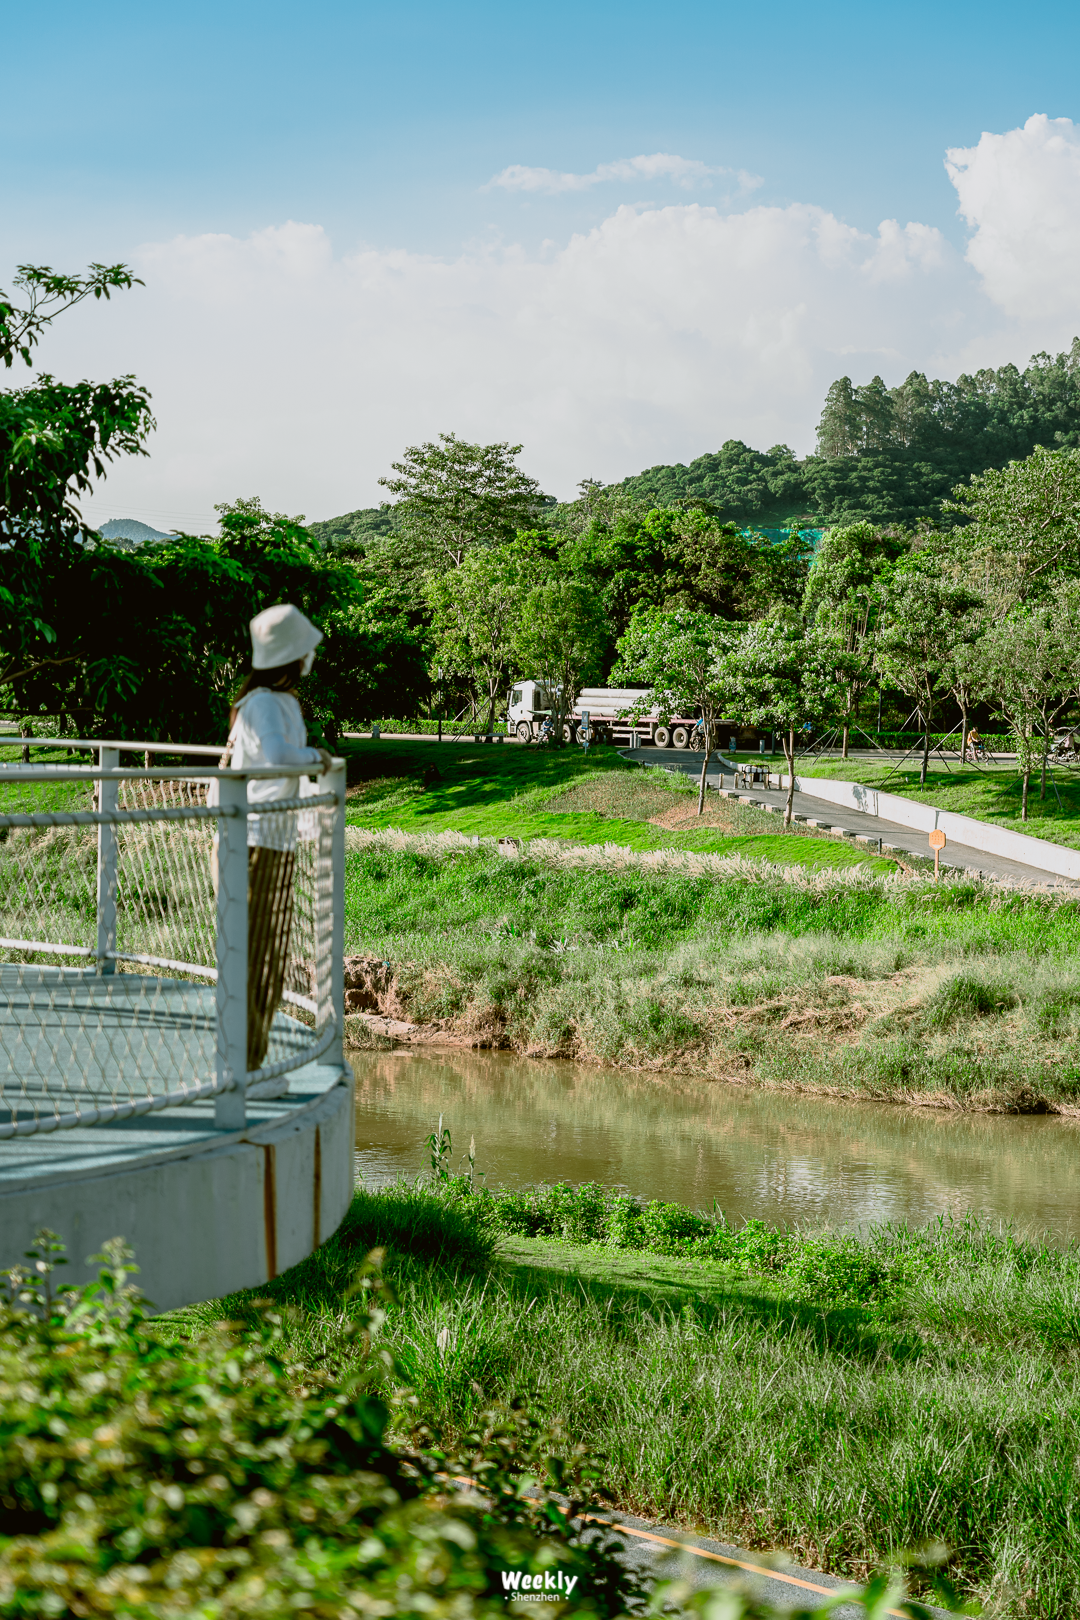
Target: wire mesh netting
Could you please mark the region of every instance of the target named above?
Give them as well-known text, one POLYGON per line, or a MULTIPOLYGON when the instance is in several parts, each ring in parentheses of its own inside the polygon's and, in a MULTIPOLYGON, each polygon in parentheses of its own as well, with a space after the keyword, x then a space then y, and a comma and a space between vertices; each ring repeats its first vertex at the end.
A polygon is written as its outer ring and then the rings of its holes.
MULTIPOLYGON (((248 1062, 241 1082, 250 1093, 318 1056, 333 1039, 334 1015, 331 988, 336 798, 314 785, 305 801, 281 801, 273 813, 248 816, 248 866, 230 869, 247 883, 248 967, 219 985, 218 831, 228 811, 207 805, 207 778, 191 774, 130 773, 118 780, 89 770, 74 776, 71 809, 0 814, 0 1138, 125 1117, 219 1093, 236 1083, 222 1068, 220 1030, 224 992, 246 1002, 248 1062)), ((0 768, 0 781, 13 779, 10 768, 0 768)))

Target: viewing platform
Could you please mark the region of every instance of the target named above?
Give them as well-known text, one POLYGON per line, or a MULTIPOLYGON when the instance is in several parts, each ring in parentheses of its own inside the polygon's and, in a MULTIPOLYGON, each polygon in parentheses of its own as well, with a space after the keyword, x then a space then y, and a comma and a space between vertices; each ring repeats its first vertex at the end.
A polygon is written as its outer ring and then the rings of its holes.
POLYGON ((248 809, 248 780, 257 775, 202 764, 154 769, 121 769, 119 745, 94 743, 96 765, 0 765, 0 782, 49 785, 66 784, 70 808, 0 813, 0 1267, 21 1263, 38 1230, 48 1228, 62 1239, 69 1258, 58 1285, 79 1284, 97 1272, 87 1261, 111 1238, 122 1237, 134 1248, 141 1289, 160 1311, 262 1284, 304 1258, 336 1229, 350 1202, 354 1177, 353 1076, 342 1054, 344 771, 339 761, 292 800, 275 799, 273 813, 248 809), (270 904, 258 887, 260 861, 275 875, 270 904), (207 781, 217 779, 219 803, 208 802, 207 781))

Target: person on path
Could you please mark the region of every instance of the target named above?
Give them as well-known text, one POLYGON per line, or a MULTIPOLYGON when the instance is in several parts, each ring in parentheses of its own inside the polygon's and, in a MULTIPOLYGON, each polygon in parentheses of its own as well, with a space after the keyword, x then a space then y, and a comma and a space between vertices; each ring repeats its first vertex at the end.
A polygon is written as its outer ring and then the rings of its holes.
MULTIPOLYGON (((299 773, 313 766, 331 763, 327 750, 306 744, 307 728, 296 693, 298 681, 309 672, 322 634, 293 604, 282 604, 264 610, 251 620, 252 668, 240 686, 231 708, 229 739, 220 764, 236 769, 258 766, 282 767, 281 777, 250 779, 247 800, 250 807, 303 796, 299 773)), ((248 913, 247 1070, 256 1071, 265 1061, 273 1018, 284 989, 293 913, 293 881, 298 818, 296 812, 248 814, 248 913)), ((216 802, 216 786, 213 782, 209 802, 216 802)))

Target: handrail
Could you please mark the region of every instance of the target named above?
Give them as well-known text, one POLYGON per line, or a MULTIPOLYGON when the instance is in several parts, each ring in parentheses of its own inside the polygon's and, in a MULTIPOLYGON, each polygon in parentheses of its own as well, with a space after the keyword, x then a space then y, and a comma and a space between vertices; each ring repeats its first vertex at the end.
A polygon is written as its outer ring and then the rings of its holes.
POLYGON ((220 755, 225 745, 195 745, 171 743, 102 739, 76 739, 49 737, 25 737, 19 733, 0 733, 0 746, 28 747, 33 746, 86 749, 110 748, 135 752, 159 752, 179 754, 220 755), (6 740, 10 736, 10 745, 6 740))
POLYGON ((129 781, 210 780, 274 779, 307 776, 320 776, 335 768, 320 761, 309 765, 247 766, 241 769, 197 766, 158 768, 104 768, 97 766, 28 766, 21 763, 0 761, 0 779, 7 777, 24 782, 39 782, 101 780, 129 781))

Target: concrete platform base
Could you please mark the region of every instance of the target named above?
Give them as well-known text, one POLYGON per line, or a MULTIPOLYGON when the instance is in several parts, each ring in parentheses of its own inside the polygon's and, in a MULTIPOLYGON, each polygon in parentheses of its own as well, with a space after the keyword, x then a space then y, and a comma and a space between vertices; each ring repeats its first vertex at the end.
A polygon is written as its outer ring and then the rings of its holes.
POLYGON ((354 1180, 354 1084, 351 1069, 313 1063, 290 1073, 287 1092, 274 1098, 249 1099, 247 1127, 235 1133, 215 1128, 212 1100, 112 1124, 0 1142, 0 1267, 19 1262, 41 1226, 56 1231, 67 1246, 69 1263, 58 1278, 60 1286, 82 1282, 97 1273, 85 1260, 112 1237, 123 1236, 135 1250, 141 1288, 160 1311, 258 1286, 306 1257, 338 1227, 350 1203, 354 1180))

